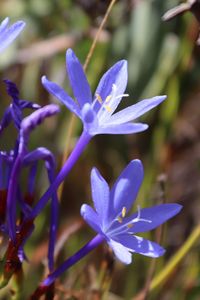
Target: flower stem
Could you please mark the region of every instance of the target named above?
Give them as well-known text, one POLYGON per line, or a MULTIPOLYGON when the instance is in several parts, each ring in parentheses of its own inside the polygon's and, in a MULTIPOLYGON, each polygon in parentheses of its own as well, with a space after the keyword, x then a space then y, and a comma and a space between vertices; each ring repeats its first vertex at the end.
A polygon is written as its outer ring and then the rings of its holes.
POLYGON ((30 299, 39 299, 39 297, 48 291, 48 287, 51 286, 60 275, 71 267, 84 257, 101 243, 102 243, 104 239, 102 235, 98 234, 90 241, 77 252, 72 256, 67 259, 64 263, 48 276, 40 285, 32 295, 30 299))
MULTIPOLYGON (((83 68, 85 72, 93 55, 95 48, 96 48, 99 37, 104 27, 111 12, 113 7, 117 0, 111 0, 111 1, 102 20, 94 39, 91 45, 84 64, 83 67, 83 68)), ((66 147, 63 154, 63 160, 62 158, 63 165, 66 160, 68 155, 69 146, 69 142, 73 132, 76 125, 77 118, 76 117, 74 114, 72 114, 69 123, 69 128, 68 132, 67 139, 66 147)), ((58 199, 60 200, 62 196, 63 188, 63 184, 62 184, 59 189, 58 192, 58 199)))
POLYGON ((29 215, 28 218, 33 219, 40 213, 48 201, 49 199, 63 181, 70 171, 78 159, 89 142, 91 138, 91 136, 86 132, 84 130, 78 141, 74 149, 69 157, 58 174, 53 182, 48 189, 43 195, 38 202, 29 215))

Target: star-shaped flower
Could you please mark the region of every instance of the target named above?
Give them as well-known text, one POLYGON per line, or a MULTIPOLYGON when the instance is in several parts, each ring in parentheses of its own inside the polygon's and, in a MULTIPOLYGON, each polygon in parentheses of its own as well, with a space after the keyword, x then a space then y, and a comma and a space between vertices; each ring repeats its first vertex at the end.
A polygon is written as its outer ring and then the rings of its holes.
POLYGON ((159 104, 167 97, 165 96, 158 96, 148 99, 143 100, 136 104, 130 106, 114 114, 123 97, 128 95, 124 94, 127 84, 128 75, 127 72, 127 61, 123 60, 119 61, 104 74, 100 81, 93 98, 90 87, 81 64, 72 50, 68 49, 66 53, 66 62, 69 80, 72 87, 76 102, 59 86, 57 84, 50 81, 44 76, 42 78, 42 82, 44 86, 49 92, 60 100, 65 106, 79 117, 83 121, 84 129, 91 137, 98 134, 124 134, 140 132, 145 130, 148 128, 148 124, 136 123, 131 122, 159 104))
POLYGON ((91 182, 92 194, 95 210, 90 206, 84 203, 81 208, 81 214, 85 221, 97 232, 102 235, 114 252, 118 259, 127 264, 131 263, 132 259, 131 253, 137 253, 152 257, 158 257, 164 254, 165 250, 160 246, 153 242, 136 235, 140 232, 145 232, 153 229, 161 224, 175 215, 181 210, 182 206, 174 203, 157 205, 149 208, 140 209, 139 206, 137 212, 127 216, 127 214, 136 198, 143 179, 143 167, 141 161, 133 159, 123 171, 110 191, 108 184, 100 174, 97 169, 94 168, 91 173, 91 182))
POLYGON ((16 38, 23 29, 25 26, 25 22, 21 21, 17 21, 17 22, 13 24, 9 27, 9 18, 7 17, 1 22, 0 27, 0 52, 1 52, 16 38))

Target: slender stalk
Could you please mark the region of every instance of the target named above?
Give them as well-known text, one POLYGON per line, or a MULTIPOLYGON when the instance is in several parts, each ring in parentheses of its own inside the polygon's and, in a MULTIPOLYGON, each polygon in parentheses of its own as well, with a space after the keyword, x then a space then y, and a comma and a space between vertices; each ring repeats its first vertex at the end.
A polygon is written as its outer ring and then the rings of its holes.
POLYGON ((86 60, 83 67, 85 71, 86 71, 86 70, 88 66, 95 49, 100 35, 102 30, 104 27, 106 23, 112 9, 117 0, 112 0, 109 5, 102 21, 99 27, 96 35, 91 46, 88 54, 86 58, 86 60))
POLYGON ((177 252, 170 260, 167 265, 163 268, 162 269, 153 279, 150 286, 150 291, 154 290, 156 288, 161 284, 167 280, 170 275, 177 266, 190 250, 197 241, 199 240, 200 236, 200 224, 196 226, 188 238, 183 245, 177 252))
POLYGON ((48 189, 43 195, 38 202, 29 215, 28 218, 33 219, 40 213, 48 201, 49 199, 63 181, 70 171, 78 159, 89 142, 91 138, 91 136, 86 132, 84 130, 78 141, 74 149, 55 179, 48 189))
MULTIPOLYGON (((105 25, 113 7, 117 0, 112 0, 109 5, 100 25, 93 41, 90 48, 84 64, 83 67, 83 68, 85 72, 87 68, 92 57, 101 33, 105 25)), ((76 125, 77 118, 76 117, 73 113, 70 118, 69 124, 69 128, 66 140, 66 147, 64 151, 62 162, 63 165, 67 159, 69 151, 70 140, 73 132, 76 125)), ((58 191, 58 195, 59 201, 62 197, 63 187, 63 183, 62 183, 58 191)))
POLYGON ((72 266, 82 259, 84 257, 101 243, 105 240, 104 239, 102 235, 98 234, 89 242, 78 251, 72 256, 67 259, 64 263, 48 276, 40 285, 33 294, 30 299, 39 299, 39 297, 48 291, 48 289, 62 273, 69 269, 72 266))

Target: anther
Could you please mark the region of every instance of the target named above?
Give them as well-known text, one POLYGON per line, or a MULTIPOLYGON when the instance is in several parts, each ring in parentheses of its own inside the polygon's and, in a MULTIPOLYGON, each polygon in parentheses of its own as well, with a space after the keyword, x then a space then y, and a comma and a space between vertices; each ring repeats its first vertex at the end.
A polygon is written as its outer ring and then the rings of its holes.
POLYGON ((123 219, 119 216, 118 218, 117 216, 117 221, 120 223, 122 223, 123 219))
POLYGON ((105 108, 108 112, 112 112, 112 110, 110 106, 108 105, 104 105, 105 108))
POLYGON ((109 95, 106 97, 105 103, 108 103, 112 97, 113 96, 109 95))
POLYGON ((103 102, 103 101, 100 95, 98 94, 95 95, 97 100, 101 105, 103 102))
POLYGON ((127 225, 127 229, 128 227, 129 229, 133 227, 134 224, 131 223, 127 225))
POLYGON ((123 219, 126 215, 127 210, 126 207, 124 207, 123 206, 122 211, 121 215, 122 213, 122 217, 123 219))

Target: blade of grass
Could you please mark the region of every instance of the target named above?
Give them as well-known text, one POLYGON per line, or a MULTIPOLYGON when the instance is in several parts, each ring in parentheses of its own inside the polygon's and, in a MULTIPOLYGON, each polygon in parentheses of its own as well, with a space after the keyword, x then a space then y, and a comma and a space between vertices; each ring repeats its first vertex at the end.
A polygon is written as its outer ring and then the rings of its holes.
POLYGON ((198 240, 200 237, 200 224, 198 224, 191 233, 188 238, 180 249, 175 254, 169 261, 165 267, 166 268, 163 268, 161 272, 158 273, 153 279, 150 285, 150 291, 154 290, 155 289, 161 284, 162 284, 168 279, 170 275, 173 271, 187 254, 194 245, 198 240))

